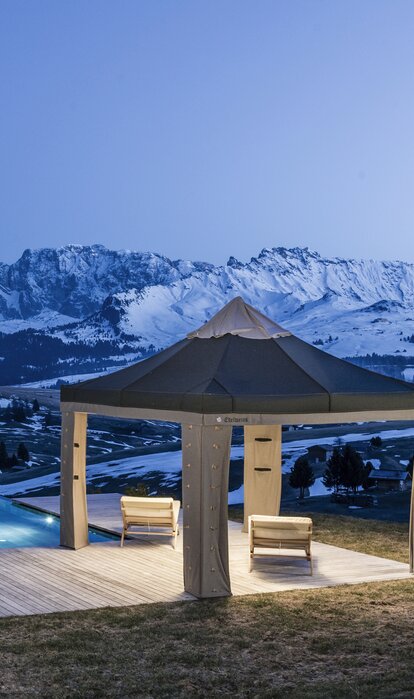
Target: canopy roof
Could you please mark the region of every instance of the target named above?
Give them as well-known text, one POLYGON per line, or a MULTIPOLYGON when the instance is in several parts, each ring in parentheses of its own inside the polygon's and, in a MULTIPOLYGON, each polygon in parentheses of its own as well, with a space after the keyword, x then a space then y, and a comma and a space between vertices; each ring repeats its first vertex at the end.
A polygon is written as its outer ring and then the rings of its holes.
POLYGON ((250 305, 244 302, 241 297, 236 297, 215 314, 212 319, 199 328, 199 329, 188 334, 187 338, 191 339, 196 337, 205 339, 222 337, 227 334, 235 335, 252 339, 268 339, 288 336, 292 334, 264 315, 259 311, 250 305))
POLYGON ((414 410, 414 384, 387 377, 356 366, 326 353, 296 337, 250 306, 239 297, 229 303, 202 327, 174 345, 143 361, 121 370, 101 377, 61 388, 61 402, 188 412, 205 414, 228 413, 294 414, 333 413, 360 411, 414 410))

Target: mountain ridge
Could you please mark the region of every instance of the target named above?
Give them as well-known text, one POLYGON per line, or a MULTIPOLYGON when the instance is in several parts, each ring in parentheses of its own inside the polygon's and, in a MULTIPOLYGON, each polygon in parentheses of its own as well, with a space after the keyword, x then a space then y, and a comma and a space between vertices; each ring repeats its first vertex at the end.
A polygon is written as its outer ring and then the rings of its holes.
POLYGON ((30 352, 25 351, 25 362, 18 366, 18 357, 10 361, 11 334, 19 342, 40 347, 44 344, 55 357, 48 371, 61 369, 73 375, 73 367, 84 367, 75 354, 92 355, 87 369, 122 360, 123 356, 139 358, 173 343, 204 323, 231 298, 240 295, 249 303, 300 337, 338 356, 361 356, 372 354, 396 356, 414 354, 414 345, 410 339, 414 334, 414 264, 409 262, 349 259, 337 257, 324 257, 309 248, 283 247, 264 248, 246 263, 232 256, 223 266, 201 261, 173 260, 159 253, 109 249, 101 245, 73 245, 56 248, 27 249, 13 265, 0 264, 0 378, 3 383, 7 365, 24 380, 36 379, 42 371, 39 359, 30 360, 30 352))

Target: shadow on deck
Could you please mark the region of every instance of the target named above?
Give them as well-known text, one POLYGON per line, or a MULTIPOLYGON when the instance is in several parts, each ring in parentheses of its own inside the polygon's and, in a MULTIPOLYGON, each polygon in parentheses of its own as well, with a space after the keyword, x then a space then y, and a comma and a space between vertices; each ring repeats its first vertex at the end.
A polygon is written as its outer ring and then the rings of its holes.
MULTIPOLYGON (((117 541, 97 543, 76 551, 60 548, 21 548, 0 550, 0 616, 21 615, 131 605, 158 602, 193 600, 183 589, 182 558, 182 535, 178 540, 177 550, 173 550, 168 537, 145 537, 128 540, 122 550, 117 541)), ((247 534, 243 534, 239 523, 229 522, 230 569, 233 595, 242 595, 324 587, 339 585, 407 578, 409 574, 408 565, 394 561, 364 554, 317 542, 313 543, 314 576, 309 576, 309 565, 305 558, 278 556, 255 559, 253 571, 248 573, 248 545, 247 534)), ((119 504, 119 494, 88 495, 89 521, 91 525, 119 533, 122 525, 119 504)), ((59 497, 20 498, 19 502, 53 513, 59 513, 59 497)))

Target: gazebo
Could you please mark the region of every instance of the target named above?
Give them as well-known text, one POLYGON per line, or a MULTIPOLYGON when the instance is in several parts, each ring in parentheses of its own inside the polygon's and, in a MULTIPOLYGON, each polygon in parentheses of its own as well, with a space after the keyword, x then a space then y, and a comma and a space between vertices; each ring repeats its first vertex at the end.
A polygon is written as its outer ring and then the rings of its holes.
MULTIPOLYGON (((226 305, 203 326, 172 346, 143 361, 105 376, 61 388, 62 434, 61 457, 61 545, 74 549, 88 545, 88 520, 86 494, 86 448, 87 414, 96 414, 132 419, 151 419, 178 422, 182 424, 182 474, 184 577, 184 590, 200 598, 230 595, 227 512, 229 467, 232 426, 244 427, 245 457, 244 461, 245 525, 249 514, 279 514, 281 492, 281 425, 286 424, 321 424, 379 420, 414 420, 414 385, 369 371, 332 356, 301 340, 237 297, 226 305)), ((412 573, 414 557, 412 497, 410 524, 410 569, 412 573)))

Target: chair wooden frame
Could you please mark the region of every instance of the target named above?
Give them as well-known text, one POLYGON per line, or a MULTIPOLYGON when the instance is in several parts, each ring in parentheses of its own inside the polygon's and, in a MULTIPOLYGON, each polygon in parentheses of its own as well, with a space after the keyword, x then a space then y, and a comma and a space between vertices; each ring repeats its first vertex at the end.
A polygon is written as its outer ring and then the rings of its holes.
POLYGON ((305 517, 290 517, 255 515, 249 517, 248 531, 249 535, 249 572, 251 572, 253 563, 253 559, 255 555, 270 555, 268 554, 258 554, 255 549, 276 549, 279 551, 283 549, 298 549, 303 550, 310 565, 310 575, 313 575, 313 564, 311 547, 312 535, 312 519, 305 517))
POLYGON ((123 526, 120 545, 123 546, 126 533, 131 535, 173 536, 173 547, 175 550, 179 529, 178 518, 180 506, 180 501, 173 500, 173 498, 158 498, 144 497, 122 496, 120 500, 121 510, 123 521, 123 526), (130 527, 137 527, 141 528, 139 531, 131 532, 130 527), (159 531, 159 529, 167 529, 171 531, 159 531))

